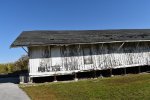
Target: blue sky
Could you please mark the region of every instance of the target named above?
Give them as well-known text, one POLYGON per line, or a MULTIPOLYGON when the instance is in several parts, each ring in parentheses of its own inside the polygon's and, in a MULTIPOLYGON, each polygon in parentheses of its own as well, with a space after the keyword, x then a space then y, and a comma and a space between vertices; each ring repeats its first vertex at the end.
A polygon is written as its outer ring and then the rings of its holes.
POLYGON ((20 48, 15 48, 10 49, 9 47, 10 45, 22 31, 27 30, 72 30, 70 29, 79 30, 83 30, 88 29, 86 30, 103 29, 135 29, 150 28, 150 0, 0 0, 0 63, 2 63, 11 62, 16 60, 22 55, 26 53, 20 48))

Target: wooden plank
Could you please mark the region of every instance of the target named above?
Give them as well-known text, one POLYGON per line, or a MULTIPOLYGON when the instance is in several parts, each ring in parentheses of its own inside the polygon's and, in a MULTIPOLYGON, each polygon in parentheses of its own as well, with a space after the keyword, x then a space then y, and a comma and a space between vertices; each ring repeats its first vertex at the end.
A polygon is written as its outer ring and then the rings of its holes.
POLYGON ((90 69, 98 70, 114 68, 120 68, 136 66, 149 65, 150 65, 150 43, 143 42, 141 43, 125 43, 122 47, 122 44, 121 43, 117 43, 113 45, 111 44, 102 44, 88 45, 87 48, 83 49, 84 45, 63 46, 59 46, 37 47, 31 47, 29 48, 30 56, 29 65, 30 71, 30 75, 45 75, 45 73, 50 72, 48 73, 55 72, 54 68, 55 69, 56 67, 54 66, 59 66, 59 68, 57 68, 57 71, 64 73, 68 71, 72 72, 77 71, 83 71, 92 70, 90 69), (91 58, 92 62, 92 64, 86 64, 84 63, 86 58, 91 58), (118 51, 117 49, 121 46, 121 47, 118 51), (38 69, 41 68, 40 70, 38 69))

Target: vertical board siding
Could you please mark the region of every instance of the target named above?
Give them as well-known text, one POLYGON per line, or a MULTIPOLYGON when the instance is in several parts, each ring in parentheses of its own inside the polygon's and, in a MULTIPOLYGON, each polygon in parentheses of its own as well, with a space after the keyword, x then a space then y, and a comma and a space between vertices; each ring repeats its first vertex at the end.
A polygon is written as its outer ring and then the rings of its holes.
POLYGON ((53 71, 57 71, 55 70, 60 71, 62 70, 62 61, 61 57, 62 59, 61 54, 61 50, 60 52, 61 48, 57 47, 52 47, 51 50, 51 66, 53 69, 53 71))
POLYGON ((54 72, 58 72, 75 71, 80 71, 98 69, 103 70, 101 69, 106 69, 124 67, 146 65, 150 65, 150 43, 148 42, 141 42, 137 43, 116 43, 98 44, 80 45, 60 46, 45 46, 39 47, 37 46, 33 47, 29 47, 30 55, 29 53, 30 59, 29 61, 30 75, 34 74, 35 75, 41 73, 47 73, 54 72))

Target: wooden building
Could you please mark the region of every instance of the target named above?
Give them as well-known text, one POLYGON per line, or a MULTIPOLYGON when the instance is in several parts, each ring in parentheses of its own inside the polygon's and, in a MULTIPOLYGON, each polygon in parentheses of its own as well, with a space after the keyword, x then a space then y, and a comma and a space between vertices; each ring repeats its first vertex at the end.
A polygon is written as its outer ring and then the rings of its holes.
POLYGON ((98 70, 111 69, 131 67, 135 66, 139 66, 150 65, 150 30, 148 29, 128 29, 124 30, 82 30, 52 31, 25 31, 20 34, 16 40, 12 43, 11 47, 22 47, 26 46, 28 48, 29 62, 29 73, 30 77, 55 76, 53 75, 63 75, 93 70, 98 70))

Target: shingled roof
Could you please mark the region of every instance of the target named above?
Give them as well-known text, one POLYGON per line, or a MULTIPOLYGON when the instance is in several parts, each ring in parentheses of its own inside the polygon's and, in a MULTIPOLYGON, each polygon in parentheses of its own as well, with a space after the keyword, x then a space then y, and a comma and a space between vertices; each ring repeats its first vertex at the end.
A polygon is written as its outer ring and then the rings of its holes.
POLYGON ((66 30, 60 31, 23 31, 11 45, 11 47, 26 46, 47 45, 60 45, 77 44, 81 44, 98 43, 102 43, 119 42, 129 42, 146 41, 150 41, 150 29, 124 29, 122 30, 70 30, 64 31, 66 30))

